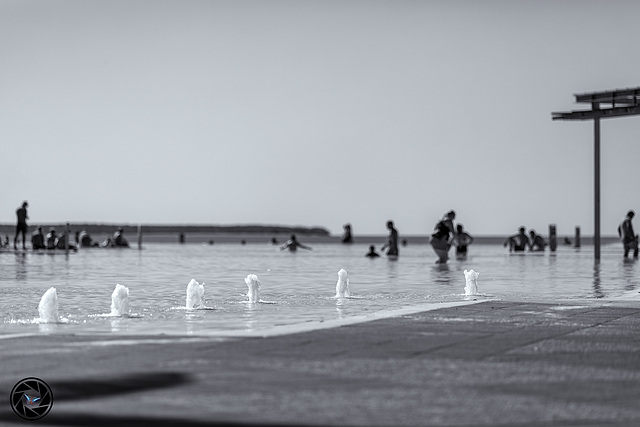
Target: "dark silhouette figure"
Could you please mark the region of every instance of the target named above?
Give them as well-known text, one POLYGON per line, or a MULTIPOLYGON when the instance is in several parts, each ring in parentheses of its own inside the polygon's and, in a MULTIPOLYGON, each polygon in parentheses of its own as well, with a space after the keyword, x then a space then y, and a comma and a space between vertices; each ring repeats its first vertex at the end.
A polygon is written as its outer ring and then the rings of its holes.
POLYGON ((456 257, 463 258, 467 256, 468 252, 468 245, 473 244, 474 238, 470 234, 465 231, 462 224, 457 224, 456 229, 454 240, 456 247, 456 257))
POLYGON ((72 242, 68 239, 67 234, 63 232, 62 234, 58 235, 56 239, 55 240, 55 248, 58 249, 67 249, 67 248, 74 251, 77 251, 77 246, 72 242))
POLYGON ((349 244, 353 243, 353 238, 352 233, 351 224, 346 224, 342 227, 344 228, 344 232, 342 237, 341 242, 345 244, 349 244))
POLYGON ((624 257, 627 258, 630 251, 633 250, 633 257, 638 259, 638 235, 635 234, 632 223, 632 219, 634 218, 635 214, 633 210, 630 210, 618 228, 618 233, 622 241, 624 249, 624 257))
POLYGON ((33 250, 46 249, 45 241, 45 237, 43 233, 42 228, 40 225, 32 235, 31 240, 33 250))
POLYGON ((287 249, 291 252, 293 252, 297 251, 298 247, 309 250, 312 250, 312 248, 305 245, 304 245, 298 241, 295 235, 296 234, 292 234, 289 240, 279 248, 281 251, 287 249))
POLYGON ((54 228, 52 227, 49 232, 46 236, 45 245, 46 243, 46 249, 54 249, 56 248, 57 234, 54 228))
POLYGON ((440 263, 445 263, 448 259, 448 252, 451 246, 452 240, 452 236, 455 235, 455 230, 453 222, 456 216, 455 211, 451 210, 444 215, 442 219, 438 222, 434 228, 434 232, 430 238, 430 243, 438 258, 435 262, 440 263))
POLYGON ((547 244, 543 237, 535 232, 536 231, 532 229, 529 233, 530 237, 530 245, 531 251, 545 251, 545 248, 547 244))
POLYGON ((365 254, 365 257, 372 258, 376 258, 381 256, 375 251, 375 247, 374 245, 370 245, 369 250, 369 252, 365 254))
POLYGON ((524 226, 519 228, 519 233, 508 237, 505 241, 503 245, 505 247, 509 247, 509 252, 523 252, 530 244, 529 239, 525 232, 526 230, 524 226))
POLYGON ((22 248, 26 250, 26 234, 28 230, 27 222, 28 216, 27 210, 28 202, 24 201, 21 207, 16 210, 17 222, 16 229, 16 233, 14 239, 14 249, 17 249, 17 242, 19 234, 22 234, 22 248))
POLYGON ((389 234, 387 243, 385 243, 381 249, 383 251, 388 248, 386 255, 389 257, 399 257, 398 242, 398 231, 394 227, 393 221, 389 220, 386 224, 387 229, 389 230, 389 234))
POLYGON ((123 247, 129 247, 129 244, 126 238, 124 237, 123 232, 123 228, 119 227, 113 236, 113 242, 114 246, 123 247))
POLYGON ((98 247, 99 243, 93 240, 90 235, 86 230, 82 230, 78 235, 78 245, 82 248, 94 247, 98 247))

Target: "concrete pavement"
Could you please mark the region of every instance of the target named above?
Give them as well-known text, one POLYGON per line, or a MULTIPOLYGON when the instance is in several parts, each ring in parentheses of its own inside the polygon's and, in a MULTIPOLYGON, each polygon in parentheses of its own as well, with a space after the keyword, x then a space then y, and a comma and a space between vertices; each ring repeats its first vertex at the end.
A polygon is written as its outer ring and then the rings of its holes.
MULTIPOLYGON (((13 385, 22 378, 34 376, 45 380, 54 391, 54 407, 46 417, 36 422, 40 426, 128 425, 185 426, 221 425, 458 426, 553 426, 640 425, 640 301, 607 301, 591 300, 554 303, 491 301, 334 328, 268 338, 152 337, 45 335, 0 340, 0 389, 8 396, 13 385)), ((8 404, 0 407, 0 424, 14 426, 30 424, 17 418, 8 404)))

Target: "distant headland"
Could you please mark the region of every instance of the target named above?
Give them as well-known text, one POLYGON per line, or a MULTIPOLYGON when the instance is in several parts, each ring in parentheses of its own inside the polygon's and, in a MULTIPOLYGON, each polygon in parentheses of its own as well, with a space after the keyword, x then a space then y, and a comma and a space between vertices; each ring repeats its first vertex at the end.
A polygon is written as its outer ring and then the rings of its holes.
MULTIPOLYGON (((329 230, 322 227, 314 227, 292 226, 243 224, 237 225, 213 225, 191 224, 140 224, 142 231, 146 234, 202 233, 219 234, 274 234, 279 235, 291 233, 308 236, 330 236, 329 230)), ((124 233, 133 234, 137 233, 139 225, 112 223, 107 224, 85 223, 69 223, 70 230, 74 232, 84 230, 92 234, 110 234, 122 226, 124 233)), ((46 233, 52 227, 61 232, 67 225, 63 223, 43 223, 33 224, 28 225, 31 231, 35 230, 37 226, 41 226, 46 233)), ((15 231, 15 224, 0 224, 0 234, 8 234, 12 236, 15 231)))

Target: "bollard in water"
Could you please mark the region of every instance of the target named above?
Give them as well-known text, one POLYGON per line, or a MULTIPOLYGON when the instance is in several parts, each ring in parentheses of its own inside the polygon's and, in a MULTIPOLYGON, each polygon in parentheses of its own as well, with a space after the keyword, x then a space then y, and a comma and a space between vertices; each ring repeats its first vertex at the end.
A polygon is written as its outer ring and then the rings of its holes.
POLYGON ((138 249, 142 249, 142 226, 143 225, 139 224, 137 230, 137 237, 138 249))
POLYGON ((555 253, 557 246, 556 225, 552 224, 550 225, 549 226, 549 246, 551 251, 555 253))
POLYGON ((574 247, 577 248, 581 247, 580 234, 580 228, 581 227, 577 226, 575 228, 575 236, 574 247))

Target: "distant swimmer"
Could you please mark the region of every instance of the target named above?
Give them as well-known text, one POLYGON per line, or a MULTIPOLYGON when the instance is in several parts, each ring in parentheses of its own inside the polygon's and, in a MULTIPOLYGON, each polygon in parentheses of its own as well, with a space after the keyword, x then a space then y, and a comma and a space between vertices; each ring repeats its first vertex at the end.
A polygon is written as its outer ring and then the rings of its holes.
POLYGON ((346 224, 342 227, 344 228, 344 232, 341 239, 341 242, 345 244, 349 244, 353 243, 353 239, 352 232, 351 224, 346 224))
POLYGON ((433 233, 430 238, 430 243, 438 258, 435 262, 439 263, 445 263, 448 259, 448 252, 451 246, 452 240, 455 233, 453 222, 456 216, 455 211, 451 210, 445 214, 441 220, 435 225, 433 233))
POLYGON ((295 235, 296 234, 292 234, 287 242, 280 247, 280 251, 288 249, 291 253, 297 251, 298 247, 309 250, 312 250, 312 248, 305 245, 304 245, 298 241, 295 235))
POLYGON ((79 234, 78 237, 78 245, 83 248, 92 247, 98 247, 99 243, 93 240, 90 235, 87 231, 83 229, 79 234))
POLYGON ((632 223, 632 219, 634 218, 635 214, 633 210, 630 210, 618 228, 618 233, 622 241, 624 250, 624 258, 627 258, 630 251, 633 250, 633 257, 638 259, 638 235, 635 234, 632 223))
POLYGON ((31 240, 33 250, 46 249, 45 238, 45 234, 44 236, 42 228, 40 225, 32 235, 31 240))
POLYGON ((376 258, 381 256, 375 251, 375 247, 374 245, 370 245, 369 250, 369 252, 365 254, 365 257, 372 258, 376 258))
POLYGON ((54 227, 50 228, 49 232, 46 236, 45 242, 46 246, 46 249, 55 249, 56 247, 56 243, 57 237, 58 237, 54 228, 52 228, 54 227))
POLYGON ((503 244, 504 247, 509 247, 509 252, 522 252, 526 250, 527 246, 530 246, 529 238, 527 236, 525 232, 526 228, 522 226, 519 229, 519 233, 508 237, 503 244))
POLYGON ((28 202, 24 201, 20 208, 17 209, 16 212, 17 219, 16 232, 14 239, 14 249, 18 249, 17 248, 18 235, 22 234, 22 248, 26 250, 26 234, 28 230, 27 222, 28 216, 27 212, 28 202))
POLYGON ((463 225, 459 223, 456 227, 456 231, 454 239, 454 243, 456 246, 456 257, 463 258, 467 256, 468 250, 468 245, 473 243, 474 239, 471 235, 464 230, 463 225))
POLYGON ((55 244, 56 249, 67 249, 67 248, 75 251, 77 250, 77 246, 72 242, 68 239, 66 233, 61 233, 63 234, 58 235, 54 242, 55 244))
POLYGON ((124 236, 122 227, 119 227, 115 233, 114 233, 112 241, 113 245, 119 247, 129 247, 129 243, 125 237, 124 236))
POLYGON ((386 255, 392 258, 399 256, 398 243, 398 231, 395 229, 393 221, 389 220, 386 224, 387 229, 389 230, 389 234, 387 242, 382 246, 381 251, 383 251, 388 248, 386 255))
POLYGON ((531 251, 545 251, 545 248, 547 244, 544 238, 540 235, 535 232, 532 228, 529 232, 530 238, 530 245, 531 251))

